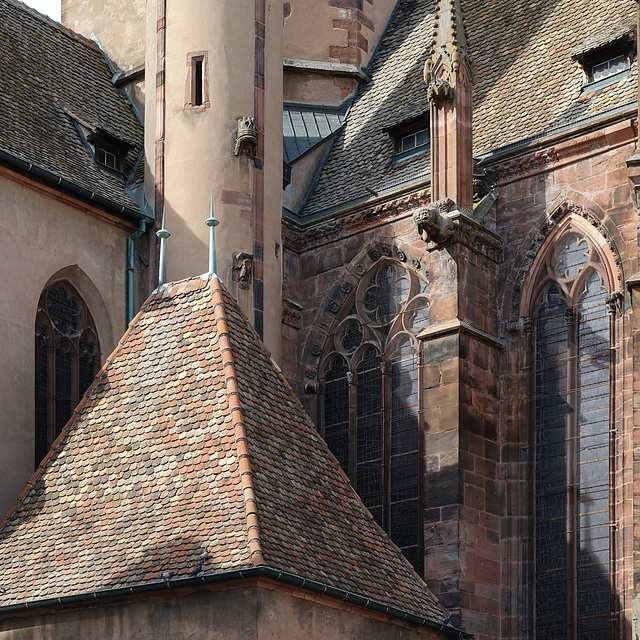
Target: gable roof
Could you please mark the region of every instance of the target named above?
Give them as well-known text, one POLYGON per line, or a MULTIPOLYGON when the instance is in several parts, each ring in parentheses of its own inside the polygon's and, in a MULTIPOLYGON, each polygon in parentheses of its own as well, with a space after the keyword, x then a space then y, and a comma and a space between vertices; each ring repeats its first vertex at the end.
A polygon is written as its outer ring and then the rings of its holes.
POLYGON ((365 508, 233 298, 215 278, 186 280, 153 294, 134 321, 0 530, 0 583, 8 592, 0 597, 0 608, 46 599, 156 582, 164 571, 175 571, 177 579, 189 575, 205 545, 211 552, 202 576, 263 566, 312 580, 442 623, 444 610, 365 508))
POLYGON ((125 94, 111 83, 112 73, 97 45, 15 0, 0 0, 0 48, 2 63, 0 70, 0 145, 3 160, 25 169, 31 164, 80 188, 75 192, 87 198, 94 193, 130 211, 138 211, 139 207, 128 196, 125 178, 103 169, 94 161, 80 132, 80 125, 87 125, 105 132, 131 146, 125 158, 125 175, 134 170, 143 148, 143 130, 125 94))
MULTIPOLYGON (((478 155, 588 119, 612 114, 625 108, 631 112, 637 98, 637 60, 633 63, 630 73, 620 82, 582 96, 584 72, 572 57, 581 48, 599 46, 627 32, 637 10, 636 0, 560 0, 555 2, 514 0, 461 0, 465 23, 468 48, 474 75, 473 98, 474 154, 478 155)), ((306 221, 370 199, 372 191, 381 194, 426 181, 431 174, 428 153, 400 163, 393 163, 393 141, 387 132, 390 128, 428 111, 427 88, 423 80, 423 66, 429 56, 433 38, 437 0, 400 0, 369 69, 370 83, 362 85, 307 204, 299 217, 306 221)))

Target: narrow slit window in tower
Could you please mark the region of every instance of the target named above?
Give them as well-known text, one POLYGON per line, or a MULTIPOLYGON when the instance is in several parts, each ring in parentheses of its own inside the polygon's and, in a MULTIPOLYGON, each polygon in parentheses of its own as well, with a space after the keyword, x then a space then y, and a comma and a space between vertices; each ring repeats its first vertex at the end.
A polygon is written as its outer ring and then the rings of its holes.
POLYGON ((185 109, 195 109, 208 108, 210 105, 208 91, 208 53, 205 51, 190 52, 187 56, 187 77, 185 91, 185 109))
POLYGON ((195 58, 193 61, 193 106, 202 106, 203 102, 203 58, 195 58))

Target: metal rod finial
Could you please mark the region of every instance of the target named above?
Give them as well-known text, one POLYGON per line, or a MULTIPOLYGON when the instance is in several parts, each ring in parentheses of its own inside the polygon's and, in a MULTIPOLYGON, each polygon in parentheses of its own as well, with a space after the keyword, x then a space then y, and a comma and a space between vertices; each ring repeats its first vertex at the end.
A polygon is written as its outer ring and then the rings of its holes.
POLYGON ((162 228, 156 231, 156 235, 160 240, 159 265, 159 270, 158 287, 162 287, 166 281, 166 253, 165 240, 171 235, 165 228, 165 210, 163 206, 162 228))
POLYGON ((219 222, 214 216, 213 209, 213 198, 211 195, 210 217, 204 222, 210 229, 209 261, 209 274, 217 274, 215 239, 215 227, 218 226, 219 222))

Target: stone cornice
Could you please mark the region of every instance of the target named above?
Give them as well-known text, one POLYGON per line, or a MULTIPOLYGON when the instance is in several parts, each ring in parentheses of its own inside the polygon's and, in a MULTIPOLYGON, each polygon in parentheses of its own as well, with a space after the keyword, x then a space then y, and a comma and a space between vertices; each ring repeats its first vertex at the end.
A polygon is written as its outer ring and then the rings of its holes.
POLYGON ((497 263, 501 255, 503 241, 501 237, 483 225, 464 213, 459 211, 455 211, 450 214, 450 219, 454 222, 456 229, 452 239, 453 242, 458 242, 497 263))
POLYGON ((283 238, 285 247, 297 253, 304 252, 381 225, 390 222, 410 216, 417 207, 428 205, 430 198, 430 193, 429 189, 423 189, 395 199, 353 213, 340 218, 331 220, 300 231, 285 228, 283 238))
POLYGON ((551 148, 506 161, 496 165, 486 170, 486 177, 489 183, 501 186, 510 182, 526 176, 530 176, 553 167, 560 160, 555 148, 551 148))
POLYGON ((285 71, 300 71, 328 75, 334 75, 352 77, 362 81, 368 80, 366 74, 358 67, 354 64, 307 60, 291 59, 284 58, 283 63, 283 67, 285 71))

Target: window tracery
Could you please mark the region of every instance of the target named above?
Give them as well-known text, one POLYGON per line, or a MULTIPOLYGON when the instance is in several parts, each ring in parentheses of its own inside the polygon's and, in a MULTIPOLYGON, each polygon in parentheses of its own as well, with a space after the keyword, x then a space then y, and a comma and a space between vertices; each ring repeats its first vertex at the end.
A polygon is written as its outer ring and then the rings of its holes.
POLYGON ((428 283, 403 264, 383 259, 361 279, 337 320, 325 348, 321 421, 325 440, 375 519, 389 534, 418 571, 423 570, 422 489, 422 456, 420 432, 420 376, 421 354, 416 335, 429 321, 428 283))
POLYGON ((39 300, 35 326, 35 461, 37 466, 48 451, 51 445, 71 416, 74 408, 92 382, 99 366, 100 357, 97 333, 89 311, 76 290, 68 282, 58 281, 46 287, 39 300))
POLYGON ((569 230, 562 236, 546 259, 534 320, 536 349, 535 354, 535 574, 535 625, 537 638, 608 638, 610 613, 609 554, 610 490, 609 467, 610 445, 610 329, 607 305, 608 291, 604 266, 593 244, 582 234, 569 230))

